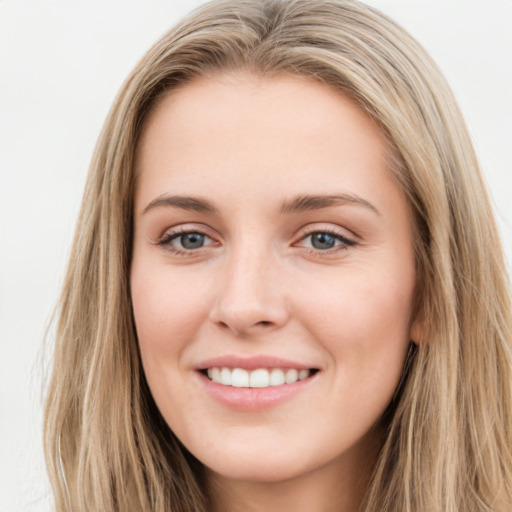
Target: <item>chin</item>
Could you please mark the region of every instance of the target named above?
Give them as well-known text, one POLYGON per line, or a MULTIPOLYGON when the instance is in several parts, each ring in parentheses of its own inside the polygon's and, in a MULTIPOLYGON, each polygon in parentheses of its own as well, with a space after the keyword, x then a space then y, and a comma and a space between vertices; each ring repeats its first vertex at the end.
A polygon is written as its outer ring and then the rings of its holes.
POLYGON ((243 458, 243 460, 233 461, 224 461, 221 463, 214 463, 210 465, 206 465, 207 470, 223 478, 233 480, 257 483, 277 483, 293 479, 309 471, 304 467, 299 467, 291 461, 282 460, 252 460, 243 458))
POLYGON ((332 461, 332 450, 320 450, 320 452, 313 452, 303 448, 307 446, 312 447, 312 443, 289 443, 282 439, 279 443, 273 442, 267 443, 248 442, 232 444, 228 446, 224 445, 221 449, 209 450, 205 449, 195 455, 204 465, 208 471, 222 478, 239 481, 259 483, 274 483, 292 480, 326 466, 332 461))

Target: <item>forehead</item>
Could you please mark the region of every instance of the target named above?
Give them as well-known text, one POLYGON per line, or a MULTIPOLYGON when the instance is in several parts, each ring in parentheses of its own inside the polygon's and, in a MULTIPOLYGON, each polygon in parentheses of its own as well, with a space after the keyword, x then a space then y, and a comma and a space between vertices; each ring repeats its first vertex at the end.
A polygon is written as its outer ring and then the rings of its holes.
POLYGON ((328 194, 337 186, 359 195, 369 189, 378 196, 384 190, 379 181, 389 182, 392 178, 388 170, 388 146, 378 126, 355 102, 334 89, 306 78, 287 75, 268 78, 245 73, 225 73, 212 77, 198 79, 166 95, 159 103, 148 118, 137 149, 136 167, 139 177, 135 202, 149 201, 161 193, 189 193, 191 185, 205 194, 215 191, 220 200, 231 201, 230 190, 253 198, 259 190, 267 197, 273 193, 282 194, 287 188, 290 194, 308 192, 328 194))
MULTIPOLYGON (((229 135, 233 138, 255 135, 259 140, 266 131, 267 138, 278 141, 287 135, 294 136, 299 135, 308 136, 313 143, 317 139, 325 140, 326 135, 339 138, 341 129, 346 140, 355 129, 365 132, 366 143, 370 137, 376 145, 382 145, 383 137, 375 122, 348 96, 335 89, 303 76, 286 74, 270 77, 266 77, 246 72, 232 73, 219 73, 213 76, 199 78, 163 96, 153 110, 146 121, 144 130, 138 146, 138 155, 144 152, 153 140, 157 144, 158 134, 165 132, 166 137, 179 138, 181 143, 196 140, 205 135, 211 140, 218 134, 224 138, 229 135)), ((349 142, 356 142, 355 137, 349 142)))

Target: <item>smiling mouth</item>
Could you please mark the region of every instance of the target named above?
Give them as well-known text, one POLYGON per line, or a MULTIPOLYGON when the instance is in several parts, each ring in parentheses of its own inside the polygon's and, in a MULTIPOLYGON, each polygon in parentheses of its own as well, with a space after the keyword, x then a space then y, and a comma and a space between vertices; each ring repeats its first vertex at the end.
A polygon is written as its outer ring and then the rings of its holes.
POLYGON ((212 367, 200 371, 200 372, 213 382, 224 386, 228 386, 240 388, 264 388, 292 384, 298 381, 304 380, 314 375, 319 370, 314 368, 308 369, 280 368, 259 368, 251 371, 241 368, 217 367, 212 367))

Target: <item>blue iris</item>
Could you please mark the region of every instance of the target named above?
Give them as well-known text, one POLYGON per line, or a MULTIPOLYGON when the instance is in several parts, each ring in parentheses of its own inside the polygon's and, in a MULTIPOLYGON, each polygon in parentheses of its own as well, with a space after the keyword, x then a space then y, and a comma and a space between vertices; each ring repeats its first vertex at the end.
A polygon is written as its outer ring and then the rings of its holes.
POLYGON ((316 249, 329 249, 335 246, 336 241, 336 237, 328 233, 315 233, 311 235, 311 242, 312 246, 316 249))

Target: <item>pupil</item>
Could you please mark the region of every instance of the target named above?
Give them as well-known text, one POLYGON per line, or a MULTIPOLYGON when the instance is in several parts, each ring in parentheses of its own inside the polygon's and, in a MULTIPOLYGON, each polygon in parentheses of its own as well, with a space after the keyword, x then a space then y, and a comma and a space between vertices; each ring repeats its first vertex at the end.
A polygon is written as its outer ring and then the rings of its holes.
POLYGON ((314 248, 319 249, 327 249, 332 248, 335 244, 335 237, 327 233, 317 233, 312 235, 312 244, 314 248))
POLYGON ((199 248, 203 245, 204 241, 204 235, 197 233, 187 233, 189 234, 182 235, 180 240, 183 247, 189 249, 194 249, 199 248))

